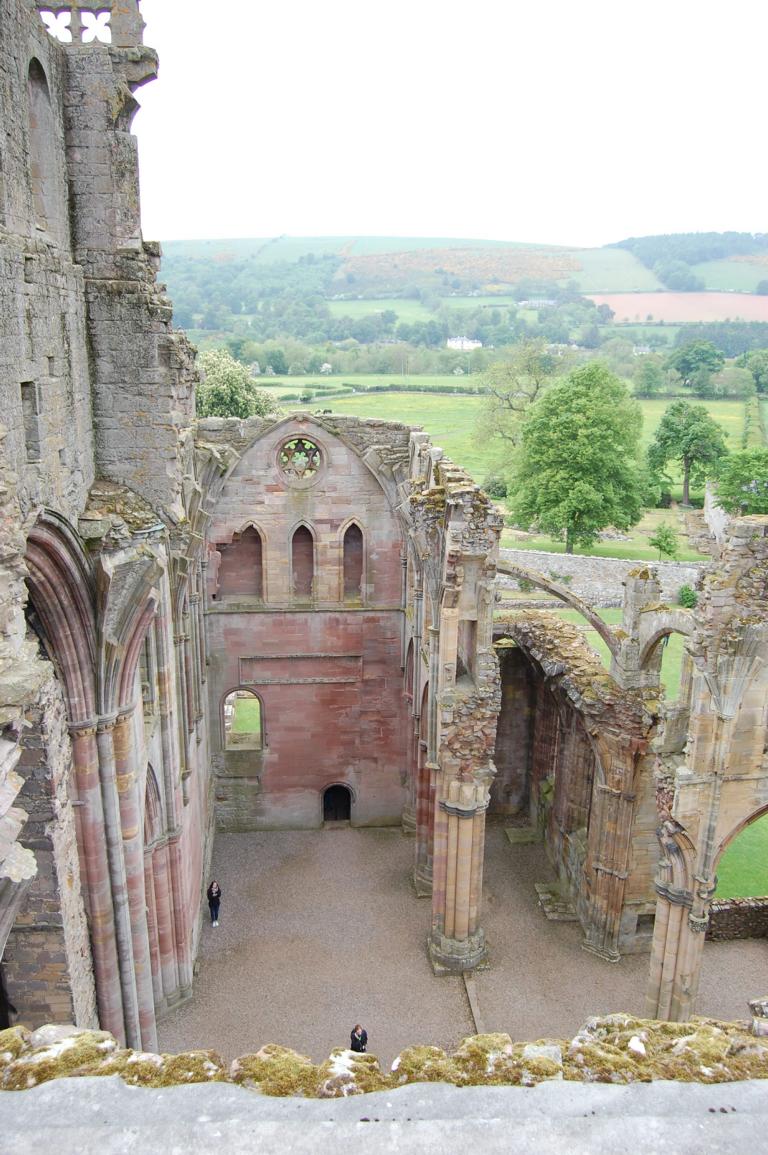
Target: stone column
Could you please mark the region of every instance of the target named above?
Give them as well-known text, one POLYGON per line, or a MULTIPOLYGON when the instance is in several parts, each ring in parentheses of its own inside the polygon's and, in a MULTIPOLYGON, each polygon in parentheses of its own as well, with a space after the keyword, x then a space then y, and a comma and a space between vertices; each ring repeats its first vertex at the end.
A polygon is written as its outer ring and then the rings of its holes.
POLYGON ((435 821, 435 846, 432 930, 428 946, 430 959, 435 974, 441 975, 474 969, 486 959, 487 951, 483 929, 478 925, 482 881, 485 817, 488 801, 487 793, 483 784, 452 779, 447 797, 438 803, 435 821))
POLYGON ((137 996, 141 1043, 142 1050, 157 1051, 157 1038, 147 920, 142 829, 142 816, 138 795, 132 725, 133 710, 119 716, 115 725, 113 737, 117 789, 119 801, 122 842, 131 930, 133 964, 137 996))
POLYGON ((421 652, 423 621, 423 592, 418 574, 413 592, 412 675, 412 695, 411 706, 412 732, 409 747, 408 780, 408 796, 403 814, 402 823, 404 831, 409 834, 415 833, 417 829, 417 804, 419 761, 419 742, 422 701, 421 652))
POLYGON ((152 865, 154 898, 157 915, 158 944, 163 995, 166 1005, 172 1004, 178 1000, 180 982, 177 955, 177 944, 172 892, 170 876, 171 872, 169 846, 165 844, 157 847, 154 852, 152 865))
POLYGON ((117 941, 109 865, 104 834, 105 825, 99 773, 99 759, 95 725, 70 727, 79 813, 79 827, 82 837, 82 862, 86 885, 88 918, 95 973, 99 1024, 124 1044, 126 1037, 118 960, 117 941))
POLYGON ((618 945, 626 881, 628 877, 635 795, 603 784, 597 784, 593 790, 593 800, 600 799, 600 813, 590 821, 590 832, 595 831, 600 840, 598 846, 588 850, 586 868, 592 872, 589 902, 587 908, 588 927, 582 948, 612 962, 619 962, 618 945))
POLYGON ((144 862, 145 897, 147 912, 147 924, 149 941, 154 1003, 156 1010, 163 1005, 164 999, 161 970, 157 913, 154 883, 153 850, 145 847, 144 862))
POLYGON ((134 965, 132 933, 125 863, 123 852, 114 745, 115 717, 100 718, 97 729, 97 740, 101 789, 104 818, 104 827, 115 920, 119 976, 122 995, 126 1045, 141 1050, 141 1036, 138 1000, 134 965))

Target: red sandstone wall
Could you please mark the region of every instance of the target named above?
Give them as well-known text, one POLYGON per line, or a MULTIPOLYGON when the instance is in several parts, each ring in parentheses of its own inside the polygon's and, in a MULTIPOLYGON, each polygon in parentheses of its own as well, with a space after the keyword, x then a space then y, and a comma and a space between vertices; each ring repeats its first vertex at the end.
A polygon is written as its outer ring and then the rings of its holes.
POLYGON ((238 555, 236 542, 227 549, 228 587, 208 589, 209 680, 218 823, 220 828, 317 827, 322 821, 322 793, 329 784, 346 783, 353 792, 353 824, 398 823, 403 809, 408 713, 402 673, 402 545, 399 525, 378 482, 351 449, 324 430, 294 421, 270 432, 245 454, 221 494, 208 535, 211 544, 228 542, 249 523, 262 535, 263 600, 245 596, 247 570, 252 551, 238 555), (223 749, 222 706, 225 695, 238 686, 250 687, 262 697, 265 744, 262 751, 227 751, 223 749), (281 444, 298 431, 320 444, 323 464, 316 480, 301 488, 283 480, 275 460, 281 444), (315 581, 311 605, 297 601, 291 587, 291 536, 298 524, 307 524, 315 537, 315 581), (343 535, 353 517, 364 537, 363 597, 352 607, 344 608, 343 535))

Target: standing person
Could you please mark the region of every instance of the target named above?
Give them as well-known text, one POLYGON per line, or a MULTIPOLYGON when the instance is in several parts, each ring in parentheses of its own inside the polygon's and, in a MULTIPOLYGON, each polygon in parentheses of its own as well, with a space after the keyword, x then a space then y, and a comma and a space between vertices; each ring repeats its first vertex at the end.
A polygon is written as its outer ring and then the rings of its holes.
POLYGON ((351 1050, 355 1052, 362 1053, 366 1052, 368 1039, 367 1032, 360 1024, 356 1024, 351 1033, 351 1050))
POLYGON ((221 902, 222 892, 217 880, 214 879, 209 886, 207 892, 207 896, 213 928, 218 926, 220 901, 221 902))

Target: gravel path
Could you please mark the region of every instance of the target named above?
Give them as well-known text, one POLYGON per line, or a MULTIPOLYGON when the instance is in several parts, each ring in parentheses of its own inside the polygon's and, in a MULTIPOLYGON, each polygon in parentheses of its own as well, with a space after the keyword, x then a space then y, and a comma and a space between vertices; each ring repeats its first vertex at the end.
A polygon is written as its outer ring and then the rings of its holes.
MULTIPOLYGON (((434 978, 424 952, 430 914, 429 901, 416 898, 409 880, 414 844, 396 829, 354 829, 343 827, 314 832, 267 832, 217 835, 213 869, 224 891, 219 928, 211 928, 206 912, 194 998, 159 1023, 160 1046, 167 1052, 209 1046, 230 1059, 271 1042, 286 1044, 321 1062, 334 1046, 347 1046, 350 1028, 360 1020, 370 1032, 369 1049, 386 1063, 411 1042, 432 1043, 449 1049, 474 1028, 461 978, 434 978)), ((488 827, 484 920, 491 952, 491 968, 477 974, 476 983, 485 1026, 527 1039, 569 1036, 591 1014, 621 1010, 642 1013, 649 956, 627 957, 612 965, 582 951, 579 924, 548 922, 538 909, 533 883, 553 877, 541 846, 510 846, 500 824, 488 827)), ((747 1016, 746 1000, 768 991, 768 943, 707 944, 699 1013, 730 1019, 747 1016)))

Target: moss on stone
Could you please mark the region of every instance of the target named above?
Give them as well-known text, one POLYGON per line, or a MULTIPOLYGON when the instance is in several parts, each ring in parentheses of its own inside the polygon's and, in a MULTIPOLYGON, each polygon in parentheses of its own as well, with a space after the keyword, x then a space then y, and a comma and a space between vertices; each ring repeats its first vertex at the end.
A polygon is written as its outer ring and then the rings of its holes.
POLYGON ((119 1075, 127 1084, 154 1088, 215 1081, 228 1081, 228 1074, 222 1059, 214 1050, 199 1050, 174 1054, 158 1054, 121 1050, 99 1062, 84 1067, 76 1074, 98 1076, 119 1075))
POLYGON ((0 1031, 0 1072, 9 1063, 23 1054, 29 1047, 30 1031, 22 1024, 0 1031))
POLYGON ((270 1043, 256 1053, 240 1057, 233 1062, 230 1071, 233 1082, 259 1091, 264 1094, 279 1097, 292 1096, 315 1097, 319 1080, 319 1069, 309 1058, 288 1048, 270 1043))
POLYGON ((487 1033, 464 1038, 452 1058, 458 1070, 461 1085, 517 1085, 521 1082, 523 1070, 522 1053, 524 1044, 515 1044, 507 1033, 487 1033))
POLYGON ((106 1032, 84 1030, 23 1053, 7 1065, 2 1073, 2 1088, 6 1090, 17 1090, 26 1089, 56 1078, 79 1075, 85 1067, 99 1067, 108 1056, 116 1050, 117 1044, 113 1036, 106 1032))
POLYGON ((457 1084, 461 1081, 460 1073, 454 1061, 439 1047, 424 1045, 407 1047, 392 1063, 392 1078, 397 1085, 419 1082, 441 1082, 457 1084))
POLYGON ((377 1058, 373 1055, 356 1053, 342 1048, 332 1050, 328 1060, 320 1066, 317 1092, 318 1098, 335 1098, 389 1089, 393 1084, 390 1076, 381 1071, 377 1058))

